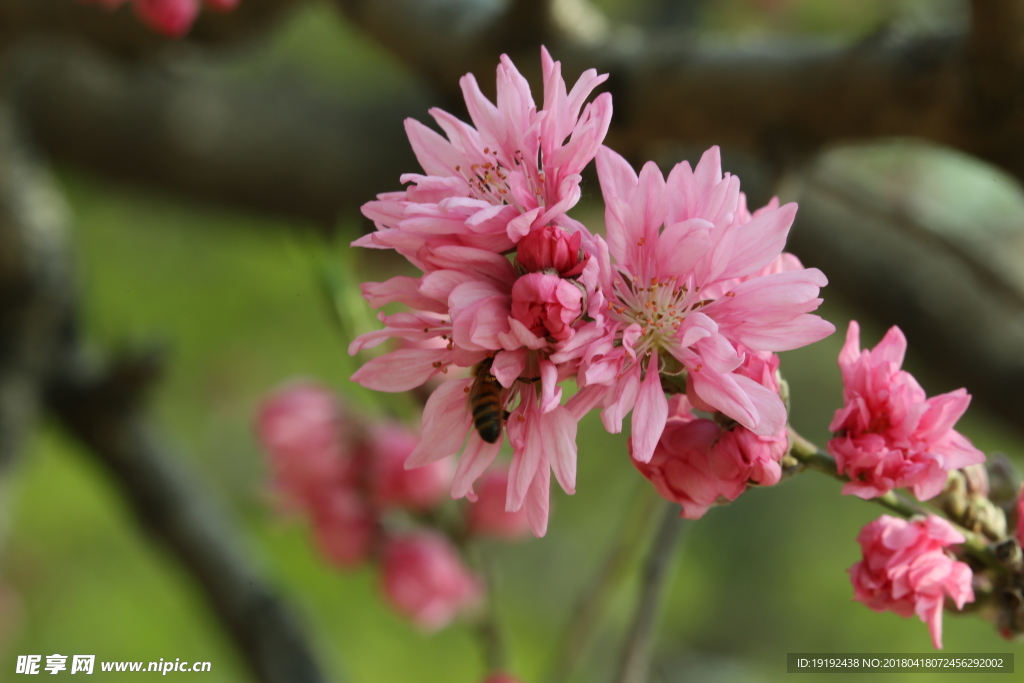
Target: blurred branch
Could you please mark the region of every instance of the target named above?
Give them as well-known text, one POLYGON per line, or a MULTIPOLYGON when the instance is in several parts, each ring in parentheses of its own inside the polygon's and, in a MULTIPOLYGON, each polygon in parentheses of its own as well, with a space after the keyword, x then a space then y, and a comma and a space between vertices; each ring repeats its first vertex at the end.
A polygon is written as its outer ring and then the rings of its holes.
MULTIPOLYGON (((88 43, 124 57, 138 57, 151 54, 182 42, 163 37, 142 24, 133 14, 128 4, 109 12, 97 4, 86 4, 73 0, 3 0, 0 4, 0 51, 23 40, 41 37, 55 37, 88 43)), ((240 41, 262 33, 279 22, 284 13, 306 0, 245 0, 231 13, 203 12, 185 41, 189 43, 217 46, 240 41)))
POLYGON ((66 209, 49 174, 31 155, 11 108, 0 92, 0 472, 10 466, 34 425, 39 406, 39 390, 55 354, 70 304, 70 260, 65 248, 66 209))
POLYGON ((681 541, 683 531, 687 526, 687 521, 680 518, 678 505, 667 503, 662 508, 660 521, 650 547, 640 579, 640 593, 633 619, 623 649, 615 683, 646 683, 657 620, 671 573, 672 560, 681 541))
POLYGON ((916 352, 952 386, 966 386, 982 407, 1018 428, 1024 405, 1024 311, 1020 292, 981 260, 968 255, 905 215, 845 186, 840 188, 818 166, 805 173, 797 219, 787 247, 829 275, 829 291, 835 291, 864 315, 884 326, 899 324, 916 352))
POLYGON ((0 466, 7 466, 33 427, 37 411, 43 404, 107 468, 143 525, 169 547, 204 590, 206 598, 260 681, 267 683, 318 683, 322 679, 300 631, 280 599, 272 592, 237 542, 238 535, 212 503, 212 498, 163 447, 142 413, 139 396, 153 374, 148 363, 125 363, 105 372, 84 362, 77 347, 74 286, 67 246, 68 216, 53 181, 27 148, 8 105, 0 98, 0 466))
POLYGON ((332 228, 340 210, 354 210, 378 192, 397 186, 401 171, 413 167, 416 161, 401 132, 405 112, 426 110, 427 104, 410 95, 407 100, 360 106, 317 95, 293 81, 251 86, 184 80, 150 66, 121 67, 90 52, 58 45, 20 51, 10 69, 17 74, 19 102, 31 122, 34 136, 49 155, 111 177, 201 199, 314 221, 324 228, 332 228))
POLYGON ((166 546, 200 586, 205 597, 258 681, 265 683, 318 683, 324 680, 302 632, 288 608, 267 583, 242 546, 240 531, 232 528, 223 512, 214 503, 214 498, 185 467, 186 457, 170 452, 147 419, 141 399, 159 369, 150 357, 127 358, 104 369, 90 362, 79 352, 73 350, 48 390, 48 406, 63 427, 84 446, 112 478, 141 526, 166 546))
POLYGON ((1024 3, 1020 0, 970 0, 970 32, 968 42, 969 53, 974 78, 977 82, 979 95, 987 99, 998 100, 1005 97, 1005 90, 1018 90, 1014 86, 1019 83, 1024 72, 1024 3))

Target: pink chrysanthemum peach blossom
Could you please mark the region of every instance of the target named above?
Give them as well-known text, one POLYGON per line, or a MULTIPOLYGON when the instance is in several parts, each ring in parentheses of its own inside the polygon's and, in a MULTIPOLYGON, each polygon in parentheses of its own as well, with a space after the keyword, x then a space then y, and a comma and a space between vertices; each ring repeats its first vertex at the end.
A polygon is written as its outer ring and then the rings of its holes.
POLYGON ((970 396, 962 389, 929 398, 911 374, 901 369, 907 346, 906 339, 898 327, 893 327, 873 350, 860 350, 858 322, 851 321, 839 361, 844 384, 844 405, 835 414, 829 429, 837 436, 828 442, 828 451, 835 457, 838 470, 853 480, 843 486, 843 493, 868 499, 882 495, 895 488, 908 487, 919 500, 929 500, 943 490, 948 471, 983 462, 986 457, 953 427, 970 404, 970 396))
POLYGON ((559 66, 542 47, 541 56, 544 85, 543 108, 537 109, 527 81, 504 54, 497 70, 497 98, 493 104, 482 93, 473 75, 468 73, 460 82, 473 125, 467 124, 440 109, 429 111, 448 139, 413 119, 406 120, 406 132, 425 174, 406 174, 400 179, 409 185, 405 191, 386 193, 363 206, 363 212, 379 229, 354 243, 365 247, 394 248, 426 272, 431 266, 418 255, 422 246, 462 245, 497 253, 510 249, 533 229, 556 224, 577 233, 582 227, 565 214, 580 199, 580 172, 593 158, 608 129, 611 115, 611 95, 601 93, 591 104, 584 103, 594 89, 608 77, 592 69, 585 72, 568 92, 559 66))
POLYGON ((750 215, 736 177, 722 173, 718 147, 708 150, 694 170, 685 162, 674 167, 667 179, 652 161, 645 165, 638 176, 621 156, 605 147, 597 153, 597 168, 606 204, 607 245, 598 239, 599 288, 607 300, 608 326, 596 338, 579 335, 555 359, 581 355, 580 382, 592 403, 603 403, 602 419, 608 431, 619 432, 624 415, 633 410, 631 443, 634 457, 644 463, 651 458, 667 421, 668 410, 659 375, 686 372, 690 392, 696 401, 722 413, 759 435, 777 435, 786 423, 786 410, 776 393, 736 371, 745 360, 740 345, 761 353, 794 349, 819 340, 834 331, 833 325, 810 313, 822 302, 816 295, 827 280, 818 269, 804 269, 795 258, 781 253, 797 207, 773 203, 750 215))
MULTIPOLYGON (((535 534, 545 534, 551 471, 565 491, 574 492, 576 464, 575 426, 582 413, 563 403, 560 382, 577 375, 577 361, 555 362, 551 357, 590 327, 604 324, 604 298, 598 290, 598 262, 590 256, 595 240, 584 227, 563 213, 579 199, 579 173, 593 157, 607 129, 611 99, 602 94, 584 108, 584 100, 604 78, 589 70, 568 93, 557 64, 542 50, 545 87, 544 108, 537 111, 525 81, 506 56, 499 67, 497 105, 485 100, 470 75, 461 82, 476 129, 436 110, 431 112, 449 137, 448 141, 413 121, 406 128, 427 176, 406 176, 412 183, 405 192, 385 195, 363 208, 379 229, 355 245, 395 249, 423 271, 423 277, 398 277, 362 286, 364 297, 375 307, 401 301, 413 310, 381 317, 386 329, 360 336, 350 347, 352 354, 394 338, 421 345, 398 349, 371 360, 352 376, 354 380, 373 390, 406 391, 454 368, 468 368, 483 362, 500 385, 500 404, 508 412, 507 433, 513 452, 506 508, 512 511, 525 507, 535 534), (507 254, 522 241, 524 249, 510 261, 507 254)), ((417 467, 462 450, 451 494, 474 499, 473 482, 490 466, 502 442, 488 443, 472 427, 470 395, 473 378, 448 380, 432 393, 424 409, 422 443, 408 458, 407 467, 417 467)))
POLYGON ((893 611, 906 618, 915 613, 929 628, 935 649, 942 649, 942 610, 947 595, 959 609, 974 600, 971 569, 965 563, 954 560, 947 551, 950 546, 964 542, 965 538, 946 521, 935 516, 907 521, 884 515, 863 528, 857 538, 864 558, 852 566, 849 571, 855 592, 854 598, 875 611, 893 611))

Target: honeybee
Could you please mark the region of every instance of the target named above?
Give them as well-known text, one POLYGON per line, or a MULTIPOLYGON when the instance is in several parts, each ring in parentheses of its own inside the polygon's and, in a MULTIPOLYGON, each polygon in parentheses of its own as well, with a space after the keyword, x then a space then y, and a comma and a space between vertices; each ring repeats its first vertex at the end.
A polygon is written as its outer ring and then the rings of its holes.
POLYGON ((493 358, 487 358, 480 362, 473 370, 474 380, 470 388, 468 396, 469 406, 475 426, 481 438, 488 443, 496 443, 501 437, 503 428, 507 415, 505 411, 501 395, 503 388, 490 370, 493 362, 493 358))

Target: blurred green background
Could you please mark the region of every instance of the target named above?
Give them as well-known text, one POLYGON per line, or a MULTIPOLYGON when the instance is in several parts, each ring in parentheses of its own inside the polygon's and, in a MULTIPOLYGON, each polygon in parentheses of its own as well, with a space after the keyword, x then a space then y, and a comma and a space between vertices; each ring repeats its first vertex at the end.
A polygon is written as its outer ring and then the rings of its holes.
MULTIPOLYGON (((302 523, 277 517, 268 503, 265 462, 251 432, 254 408, 267 390, 294 376, 315 377, 352 398, 356 389, 347 379, 354 369, 321 292, 317 265, 336 256, 363 227, 357 216, 343 216, 335 245, 313 237, 296 225, 143 193, 58 169, 77 222, 75 237, 90 336, 101 349, 157 341, 169 349, 168 374, 154 396, 154 409, 171 441, 195 458, 189 464, 246 530, 247 541, 275 584, 297 607, 331 676, 356 682, 473 683, 484 673, 472 636, 459 625, 427 637, 382 606, 371 568, 343 574, 320 561, 302 523)), ((652 681, 778 681, 786 679, 786 652, 930 652, 926 626, 853 603, 846 570, 860 554, 854 536, 882 509, 838 494, 839 484, 811 472, 775 488, 751 491, 692 526, 676 569, 658 642, 652 681)), ((8 484, 10 536, 0 569, 0 648, 7 663, 20 654, 95 654, 98 660, 184 660, 213 662, 208 682, 247 681, 246 673, 185 573, 141 535, 104 475, 54 430, 43 429, 8 484)), ((594 413, 580 426, 578 495, 555 493, 548 537, 493 549, 499 568, 499 610, 512 644, 513 670, 527 682, 539 680, 579 586, 590 577, 625 511, 639 478, 627 459, 624 435, 608 436, 594 413)), ((255 78, 284 71, 350 97, 378 98, 412 83, 397 64, 324 9, 309 8, 255 51, 220 57, 211 70, 222 78, 255 78)), ((819 33, 843 39, 869 31, 898 8, 901 18, 926 24, 956 15, 957 2, 724 1, 705 5, 699 24, 746 39, 768 33, 819 33)), ((822 314, 841 331, 818 345, 783 355, 783 371, 791 384, 793 424, 808 437, 824 444, 828 420, 840 401, 841 387, 835 361, 850 314, 826 290, 822 314)), ((906 193, 931 191, 946 176, 971 193, 945 192, 940 199, 952 208, 978 201, 978 192, 1005 196, 1002 184, 964 185, 980 173, 961 158, 922 164, 921 154, 899 157, 918 170, 906 193)), ((619 594, 580 682, 606 679, 630 613, 632 584, 619 594)), ((977 618, 945 616, 947 652, 1020 652, 977 618)), ((985 452, 1005 451, 1019 461, 1020 438, 972 411, 959 427, 985 452)), ((608 0, 598 3, 618 19, 643 21, 650 6, 608 0)), ((398 261, 360 258, 360 279, 381 280, 398 261)), ((892 165, 884 149, 859 158, 875 181, 892 165)), ((952 388, 935 384, 914 358, 912 338, 908 366, 932 395, 952 388)), ((1009 212, 997 202, 1000 222, 1019 229, 1023 215, 1009 212)), ((873 346, 885 331, 864 322, 863 342, 873 346)), ((600 223, 600 207, 586 204, 578 218, 600 223)), ((800 681, 843 680, 844 676, 803 674, 800 681)), ((134 680, 133 674, 97 674, 95 680, 134 680)), ((872 675, 877 682, 911 679, 909 675, 872 675)), ((929 208, 941 201, 918 194, 914 200, 929 208)), ((1024 206, 1012 192, 1012 209, 1024 206)))

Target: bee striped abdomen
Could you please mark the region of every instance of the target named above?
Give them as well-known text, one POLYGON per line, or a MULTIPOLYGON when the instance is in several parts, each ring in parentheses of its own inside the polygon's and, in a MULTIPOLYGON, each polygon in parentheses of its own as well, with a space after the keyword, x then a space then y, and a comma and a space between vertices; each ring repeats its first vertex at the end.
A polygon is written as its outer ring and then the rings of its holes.
POLYGON ((476 375, 469 394, 469 404, 475 427, 482 439, 488 443, 495 443, 501 438, 504 421, 504 408, 501 395, 502 387, 495 377, 489 372, 490 362, 486 361, 477 366, 476 375))

